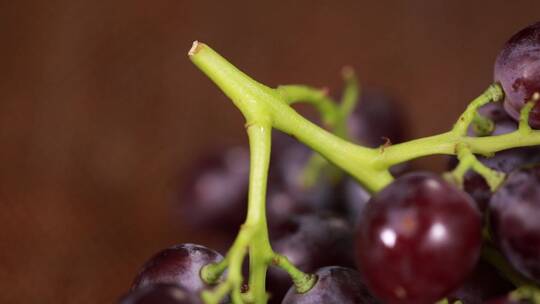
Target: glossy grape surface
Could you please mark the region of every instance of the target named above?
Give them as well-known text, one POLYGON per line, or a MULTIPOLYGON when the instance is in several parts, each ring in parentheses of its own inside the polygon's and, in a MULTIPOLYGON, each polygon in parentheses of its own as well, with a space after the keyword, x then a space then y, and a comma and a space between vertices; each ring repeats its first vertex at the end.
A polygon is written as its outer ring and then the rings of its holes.
POLYGON ((379 303, 369 292, 362 280, 360 273, 358 271, 348 268, 336 266, 332 266, 319 269, 314 273, 317 275, 317 282, 308 292, 301 294, 297 293, 294 286, 289 289, 281 304, 374 304, 379 303))
MULTIPOLYGON (((335 216, 315 214, 297 216, 287 227, 288 231, 282 233, 282 237, 274 240, 272 243, 275 251, 288 257, 291 262, 302 271, 307 272, 312 272, 321 267, 332 265, 337 265, 347 267, 354 267, 353 242, 353 234, 351 225, 343 218, 335 216)), ((271 303, 279 303, 285 293, 291 286, 292 282, 287 273, 274 267, 270 267, 268 274, 268 282, 267 287, 272 296, 271 303)))
MULTIPOLYGON (((532 100, 534 94, 540 92, 540 21, 520 31, 510 38, 503 47, 495 62, 494 71, 494 79, 501 84, 505 93, 504 105, 509 114, 517 120, 519 117, 519 112, 526 102, 532 100)), ((536 128, 540 128, 540 103, 533 108, 531 113, 529 123, 536 128)))
POLYGON ((480 252, 481 240, 481 217, 471 198, 466 194, 446 182, 436 175, 429 173, 410 173, 398 178, 392 183, 374 196, 364 209, 358 229, 357 242, 357 252, 359 265, 366 282, 373 294, 386 303, 434 303, 459 286, 475 266, 480 252))
POLYGON ((493 237, 508 260, 518 271, 540 283, 540 166, 537 166, 518 170, 509 175, 505 183, 494 195, 490 203, 490 223, 492 227, 493 237))
POLYGON ((198 296, 188 292, 179 286, 166 284, 158 284, 156 285, 151 285, 132 291, 120 300, 118 304, 202 304, 202 302, 198 296))
POLYGON ((161 251, 156 254, 144 264, 140 272, 136 277, 132 286, 132 290, 138 289, 145 286, 156 284, 175 284, 182 287, 191 293, 196 293, 209 286, 200 277, 201 268, 207 264, 221 261, 223 258, 220 254, 204 246, 193 244, 179 244, 161 251))

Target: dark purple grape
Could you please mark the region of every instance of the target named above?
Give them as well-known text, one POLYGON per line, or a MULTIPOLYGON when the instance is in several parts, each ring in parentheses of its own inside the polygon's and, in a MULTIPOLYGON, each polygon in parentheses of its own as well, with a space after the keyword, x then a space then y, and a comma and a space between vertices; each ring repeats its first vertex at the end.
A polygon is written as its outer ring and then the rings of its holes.
POLYGON ((315 272, 317 280, 314 286, 306 293, 298 294, 294 286, 290 288, 281 304, 374 304, 379 303, 369 292, 362 280, 360 273, 358 271, 348 268, 336 266, 332 266, 319 269, 315 272))
POLYGON ((302 174, 309 158, 314 152, 290 139, 278 135, 276 139, 279 144, 274 144, 276 150, 273 159, 274 165, 271 165, 270 174, 269 192, 267 200, 268 218, 271 230, 277 231, 284 230, 278 227, 285 224, 297 215, 313 213, 321 213, 343 215, 355 223, 362 207, 367 201, 370 195, 364 188, 348 176, 344 176, 339 180, 332 180, 326 171, 322 171, 316 184, 311 187, 305 187, 302 183, 302 174))
POLYGON ((274 184, 278 184, 282 190, 288 192, 297 203, 306 205, 316 209, 332 208, 329 206, 332 195, 332 183, 323 170, 315 184, 309 187, 304 184, 303 176, 307 163, 313 154, 312 150, 287 136, 285 139, 283 135, 281 136, 276 136, 275 142, 280 140, 282 148, 275 149, 270 170, 270 179, 274 184))
POLYGON ((371 194, 366 190, 359 184, 351 178, 347 178, 343 180, 341 190, 344 197, 343 202, 346 216, 352 224, 354 226, 358 225, 362 211, 365 206, 371 197, 371 194))
MULTIPOLYGON (((315 214, 298 216, 287 225, 288 230, 281 233, 283 236, 273 241, 273 247, 275 251, 288 257, 291 262, 301 270, 307 272, 312 272, 321 267, 331 265, 337 265, 347 267, 354 267, 354 255, 352 251, 353 245, 353 233, 350 225, 345 219, 335 216, 315 214)), ((285 293, 291 286, 292 282, 287 273, 275 267, 270 267, 268 274, 268 282, 267 286, 272 296, 271 303, 279 303, 285 293)))
POLYGON ((144 264, 141 270, 135 279, 132 286, 132 290, 138 289, 145 286, 156 284, 175 284, 185 289, 191 293, 197 293, 204 289, 209 287, 200 277, 201 268, 207 264, 221 261, 224 257, 215 251, 203 246, 194 244, 180 244, 168 248, 159 252, 144 264))
POLYGON ((492 198, 490 204, 490 222, 494 239, 507 259, 516 269, 526 276, 540 283, 540 169, 540 165, 520 169, 510 174, 505 182, 492 198))
MULTIPOLYGON (((517 120, 520 112, 526 102, 532 100, 535 93, 540 93, 540 21, 521 30, 510 38, 503 47, 495 62, 494 71, 494 80, 500 83, 505 93, 504 106, 508 113, 517 120)), ((529 122, 533 128, 540 128, 540 103, 533 108, 531 113, 529 122)))
POLYGON ((394 99, 385 94, 381 91, 372 89, 363 90, 363 92, 357 106, 349 117, 347 126, 352 139, 356 142, 369 147, 378 147, 386 143, 386 139, 390 139, 392 143, 399 143, 404 139, 405 127, 404 120, 400 106, 394 99))
POLYGON ((159 284, 155 285, 150 285, 130 292, 119 301, 119 304, 198 304, 202 304, 202 302, 198 296, 185 290, 179 286, 166 284, 159 284))
POLYGON ((247 148, 240 147, 223 150, 216 154, 204 156, 193 164, 183 184, 180 199, 181 215, 185 222, 199 229, 211 229, 222 232, 236 232, 245 218, 247 207, 247 197, 249 174, 249 152, 247 148))
POLYGON ((272 230, 281 230, 279 226, 285 224, 298 215, 312 213, 333 213, 340 212, 341 205, 340 201, 336 200, 336 194, 337 184, 331 180, 326 171, 322 171, 314 185, 308 186, 304 184, 303 175, 307 163, 313 154, 311 150, 293 139, 278 132, 274 137, 272 152, 273 153, 270 166, 268 192, 267 205, 267 210, 269 225, 272 230))
POLYGON ((316 212, 315 206, 311 206, 304 202, 299 202, 287 191, 281 188, 279 184, 270 184, 267 197, 267 212, 269 227, 277 236, 283 231, 287 231, 288 229, 282 226, 288 226, 288 222, 295 216, 316 212))
MULTIPOLYGON (((381 90, 370 88, 362 90, 362 94, 357 106, 350 115, 347 122, 347 126, 351 140, 356 143, 369 147, 376 148, 388 144, 394 144, 402 142, 405 138, 407 129, 402 108, 396 100, 381 90)), ((408 170, 409 163, 401 163, 390 168, 390 172, 395 176, 399 176, 408 170)), ((350 206, 350 202, 345 202, 345 204, 350 206)))
POLYGON ((354 265, 354 256, 351 250, 353 243, 353 233, 350 224, 341 217, 330 215, 312 214, 300 216, 292 221, 291 230, 287 235, 273 242, 275 251, 287 256, 291 262, 302 270, 311 271, 325 265, 335 264, 341 266, 350 266, 354 265))
POLYGON ((463 190, 472 196, 479 210, 483 215, 488 205, 492 195, 491 189, 485 180, 482 176, 475 172, 470 171, 465 174, 463 184, 463 190))
POLYGON ((480 304, 489 299, 505 295, 515 288, 511 283, 502 276, 499 273, 495 268, 488 263, 483 261, 479 261, 475 268, 458 290, 455 291, 450 295, 446 297, 452 303, 458 300, 466 304, 480 304))
MULTIPOLYGON (((525 147, 523 148, 516 148, 498 152, 491 158, 478 157, 483 164, 490 168, 507 174, 524 166, 537 163, 540 163, 540 149, 537 147, 525 147)), ((475 172, 469 171, 464 178, 464 190, 472 196, 481 212, 484 213, 488 206, 493 193, 484 178, 475 172)))
POLYGON ((386 303, 434 303, 459 286, 476 265, 481 248, 481 217, 471 198, 465 193, 452 186, 436 175, 429 173, 409 173, 399 178, 375 195, 365 207, 358 227, 357 244, 358 261, 365 280, 372 293, 386 303))

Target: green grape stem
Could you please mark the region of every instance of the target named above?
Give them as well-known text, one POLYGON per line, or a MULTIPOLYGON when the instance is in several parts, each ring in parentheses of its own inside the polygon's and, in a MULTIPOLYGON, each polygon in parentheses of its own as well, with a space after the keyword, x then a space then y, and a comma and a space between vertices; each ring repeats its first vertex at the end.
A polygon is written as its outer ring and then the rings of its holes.
POLYGON ((465 144, 458 144, 456 147, 456 154, 460 163, 458 165, 450 174, 455 182, 455 183, 462 187, 463 187, 464 177, 465 173, 470 169, 472 169, 479 174, 485 179, 487 183, 490 187, 491 191, 496 191, 505 179, 506 175, 502 172, 497 171, 490 168, 481 163, 465 144))
POLYGON ((522 303, 520 302, 539 304, 540 302, 540 289, 536 286, 526 285, 528 286, 523 286, 517 289, 510 294, 510 299, 518 303, 522 303))
POLYGON ((279 254, 274 254, 273 264, 279 267, 288 272, 292 279, 297 291, 300 293, 304 293, 310 290, 315 283, 317 279, 315 275, 309 274, 304 273, 298 269, 289 261, 287 257, 279 254))
MULTIPOLYGON (((499 151, 517 147, 540 145, 540 131, 532 130, 526 122, 532 105, 528 105, 522 113, 520 128, 514 132, 497 136, 471 137, 466 134, 477 113, 477 109, 489 102, 502 100, 504 95, 500 85, 494 83, 482 94, 471 102, 450 131, 441 134, 374 149, 351 143, 339 136, 327 131, 304 118, 291 107, 291 103, 299 99, 311 102, 323 113, 323 120, 330 124, 340 120, 332 116, 351 111, 354 105, 350 96, 344 104, 345 111, 338 111, 322 91, 303 86, 289 86, 273 89, 257 82, 242 72, 204 43, 195 42, 188 54, 192 62, 205 74, 229 97, 245 118, 251 153, 250 183, 247 218, 222 265, 205 267, 202 271, 202 277, 214 282, 228 266, 227 277, 213 290, 203 292, 205 303, 216 304, 229 292, 234 304, 249 303, 266 303, 268 298, 264 287, 266 273, 268 265, 275 265, 287 271, 294 278, 298 292, 309 290, 315 281, 282 258, 277 264, 269 241, 265 210, 266 187, 270 154, 271 130, 275 128, 293 136, 320 154, 333 164, 351 175, 370 192, 377 192, 394 180, 388 170, 391 166, 424 156, 438 154, 455 155, 459 153, 465 159, 469 159, 470 167, 483 169, 474 162, 473 154, 489 156, 499 151), (250 261, 249 290, 242 294, 242 261, 248 253, 250 261)), ((483 175, 488 177, 493 174, 485 169, 483 175)))
MULTIPOLYGON (((277 89, 284 97, 289 105, 301 102, 305 102, 313 105, 319 112, 324 126, 328 128, 332 133, 344 139, 349 140, 347 124, 347 119, 359 100, 360 90, 354 70, 350 67, 343 67, 342 74, 345 84, 343 95, 340 104, 329 97, 326 90, 319 90, 303 85, 287 85, 279 86, 277 89)), ((307 189, 315 185, 323 171, 332 183, 339 181, 342 176, 342 171, 331 165, 319 154, 314 152, 306 164, 301 176, 301 184, 307 189)))

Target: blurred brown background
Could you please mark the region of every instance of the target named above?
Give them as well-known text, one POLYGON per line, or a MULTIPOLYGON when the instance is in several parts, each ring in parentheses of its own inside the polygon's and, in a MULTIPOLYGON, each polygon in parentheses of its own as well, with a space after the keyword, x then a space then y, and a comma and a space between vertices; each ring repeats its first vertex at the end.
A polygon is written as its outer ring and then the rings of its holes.
POLYGON ((127 289, 139 266, 155 251, 178 242, 205 242, 208 236, 185 232, 170 211, 178 176, 190 161, 206 148, 246 142, 241 115, 219 91, 189 62, 186 54, 194 39, 205 41, 257 79, 269 85, 300 83, 329 87, 334 94, 342 87, 339 72, 343 65, 355 66, 364 84, 379 86, 400 97, 411 125, 411 136, 416 137, 446 130, 468 101, 483 91, 491 81, 492 64, 500 45, 516 30, 539 19, 540 1, 438 1, 313 1, 263 2, 140 0, 92 1, 88 0, 4 1, 0 7, 0 303, 112 303, 127 289))

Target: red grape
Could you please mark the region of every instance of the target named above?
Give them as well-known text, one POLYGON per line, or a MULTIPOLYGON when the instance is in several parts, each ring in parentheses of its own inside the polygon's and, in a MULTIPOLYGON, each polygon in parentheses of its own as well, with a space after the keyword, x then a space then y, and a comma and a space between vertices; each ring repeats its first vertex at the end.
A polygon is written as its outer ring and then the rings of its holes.
POLYGON ((481 240, 481 217, 471 198, 465 193, 452 186, 436 175, 429 173, 410 173, 400 177, 373 197, 365 207, 358 227, 357 244, 357 251, 360 268, 368 286, 374 295, 388 303, 432 303, 442 298, 459 286, 475 266, 480 252, 481 240))
MULTIPOLYGON (((503 47, 496 60, 494 68, 494 80, 500 83, 505 93, 504 106, 508 113, 517 120, 519 117, 519 113, 527 101, 532 100, 535 93, 540 93, 540 21, 523 29, 510 38, 503 47)), ((533 108, 531 113, 529 123, 535 128, 540 128, 540 103, 533 108)))

